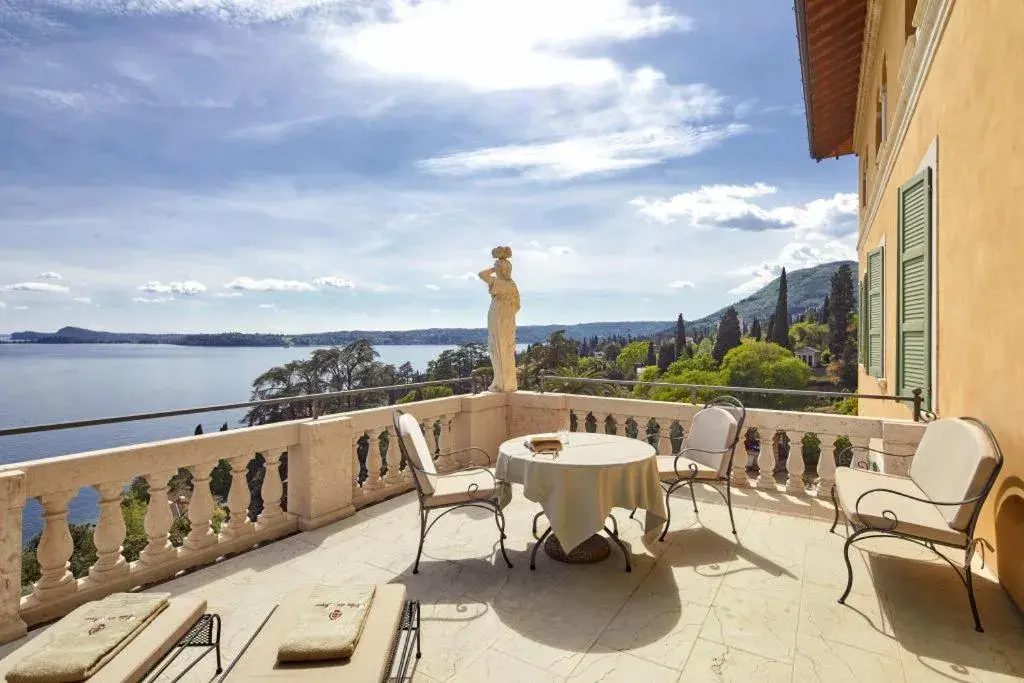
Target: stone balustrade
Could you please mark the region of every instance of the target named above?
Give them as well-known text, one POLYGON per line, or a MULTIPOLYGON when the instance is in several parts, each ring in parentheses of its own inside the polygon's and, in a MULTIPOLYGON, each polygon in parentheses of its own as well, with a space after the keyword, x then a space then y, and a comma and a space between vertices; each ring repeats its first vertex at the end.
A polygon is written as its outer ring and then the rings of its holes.
MULTIPOLYGON (((19 637, 30 626, 57 618, 85 601, 171 578, 179 573, 294 532, 314 529, 351 515, 360 508, 413 489, 412 471, 402 458, 392 420, 394 406, 26 462, 0 468, 0 643, 19 637), (74 550, 67 509, 82 487, 92 487, 99 496, 94 533, 96 560, 83 576, 73 576, 69 561, 74 550), (124 490, 138 476, 148 484, 150 501, 144 514, 145 544, 134 562, 122 555, 126 532, 121 503, 124 490), (22 512, 29 498, 40 502, 44 524, 37 552, 41 577, 30 587, 21 588, 22 512), (210 485, 218 464, 230 473, 231 486, 223 500, 216 500, 210 485), (174 480, 180 487, 182 470, 191 474, 186 510, 180 510, 169 487, 174 480), (171 541, 175 515, 185 515, 190 527, 185 537, 171 541), (246 481, 255 457, 263 464, 263 481, 246 481), (227 518, 216 532, 211 522, 226 509, 227 518)), ((493 458, 501 441, 524 434, 574 428, 646 439, 664 454, 678 452, 699 405, 547 393, 521 392, 456 396, 398 406, 419 420, 440 472, 486 463, 478 451, 463 451, 471 446, 483 448, 493 458)), ((890 452, 912 452, 924 426, 871 418, 749 409, 746 426, 758 428, 760 448, 745 439, 738 448, 732 472, 734 485, 803 496, 828 496, 835 469, 832 452, 836 439, 844 437, 857 446, 876 440, 890 452), (822 457, 805 468, 801 445, 805 434, 817 435, 822 457), (789 436, 791 455, 783 464, 772 446, 782 433, 789 436)))

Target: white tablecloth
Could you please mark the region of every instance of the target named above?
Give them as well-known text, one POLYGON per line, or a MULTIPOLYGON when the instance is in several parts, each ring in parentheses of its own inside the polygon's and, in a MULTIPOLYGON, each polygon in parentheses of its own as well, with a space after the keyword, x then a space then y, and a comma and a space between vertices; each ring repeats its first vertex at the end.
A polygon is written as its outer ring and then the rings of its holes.
POLYGON ((495 476, 507 482, 522 484, 527 499, 541 504, 564 551, 569 552, 603 527, 612 508, 640 508, 646 511, 645 530, 649 532, 662 526, 666 520, 664 494, 660 486, 655 449, 645 441, 618 436, 592 433, 568 433, 568 440, 559 455, 535 454, 526 447, 525 442, 529 437, 519 437, 500 444, 495 476))

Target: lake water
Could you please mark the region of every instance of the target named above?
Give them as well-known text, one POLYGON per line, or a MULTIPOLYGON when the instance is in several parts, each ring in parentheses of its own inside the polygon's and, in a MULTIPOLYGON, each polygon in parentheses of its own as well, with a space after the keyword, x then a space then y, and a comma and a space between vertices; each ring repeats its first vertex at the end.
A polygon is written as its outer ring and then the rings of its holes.
MULTIPOLYGON (((194 347, 155 345, 76 345, 0 344, 0 427, 14 427, 237 402, 249 401, 251 381, 270 367, 310 356, 312 348, 257 347, 253 348, 194 347)), ((206 432, 215 431, 225 422, 236 429, 245 410, 233 410, 0 438, 0 465, 9 463, 190 435, 200 423, 206 432)), ((376 346, 380 361, 397 365, 409 361, 416 370, 425 370, 429 361, 451 345, 376 346)), ((94 521, 98 515, 97 496, 91 488, 83 488, 69 507, 69 521, 78 523, 94 521)), ((39 504, 31 499, 25 509, 24 538, 30 538, 42 529, 39 504)))

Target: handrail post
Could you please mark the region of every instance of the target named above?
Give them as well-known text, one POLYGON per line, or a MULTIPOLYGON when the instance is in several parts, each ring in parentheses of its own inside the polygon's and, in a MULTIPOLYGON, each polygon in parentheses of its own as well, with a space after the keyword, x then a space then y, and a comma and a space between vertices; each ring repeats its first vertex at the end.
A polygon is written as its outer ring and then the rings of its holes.
POLYGON ((916 423, 922 421, 923 396, 923 392, 921 388, 916 388, 912 390, 913 398, 913 419, 916 423))

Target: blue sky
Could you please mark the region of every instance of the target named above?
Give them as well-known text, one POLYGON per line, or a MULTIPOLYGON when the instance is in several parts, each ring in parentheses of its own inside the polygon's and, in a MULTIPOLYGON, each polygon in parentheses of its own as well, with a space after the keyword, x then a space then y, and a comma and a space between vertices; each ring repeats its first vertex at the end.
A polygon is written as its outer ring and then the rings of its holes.
POLYGON ((482 284, 468 275, 488 266, 491 246, 509 243, 523 302, 520 324, 699 317, 770 280, 778 270, 852 257, 857 215, 855 165, 851 158, 815 164, 808 156, 791 0, 684 1, 606 0, 0 0, 0 330, 53 330, 65 323, 113 331, 308 331, 484 325, 488 299, 482 284))

